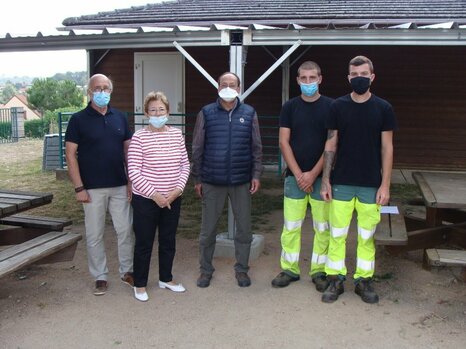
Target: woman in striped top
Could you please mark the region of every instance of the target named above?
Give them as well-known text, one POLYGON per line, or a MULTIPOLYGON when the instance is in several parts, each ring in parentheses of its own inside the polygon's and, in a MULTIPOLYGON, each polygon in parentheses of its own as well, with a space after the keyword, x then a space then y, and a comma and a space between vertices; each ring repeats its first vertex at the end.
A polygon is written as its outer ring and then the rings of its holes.
POLYGON ((180 284, 175 283, 171 274, 175 250, 176 242, 175 238, 180 214, 181 196, 189 175, 190 167, 184 140, 182 133, 178 128, 166 126, 169 110, 169 103, 165 95, 161 92, 151 92, 146 97, 144 103, 145 116, 149 118, 149 125, 137 131, 133 136, 130 144, 128 156, 128 172, 132 185, 133 227, 136 239, 134 253, 134 292, 135 298, 141 301, 148 301, 146 289, 149 272, 150 262, 156 231, 158 227, 159 287, 169 289, 175 292, 184 292, 185 288, 180 284))

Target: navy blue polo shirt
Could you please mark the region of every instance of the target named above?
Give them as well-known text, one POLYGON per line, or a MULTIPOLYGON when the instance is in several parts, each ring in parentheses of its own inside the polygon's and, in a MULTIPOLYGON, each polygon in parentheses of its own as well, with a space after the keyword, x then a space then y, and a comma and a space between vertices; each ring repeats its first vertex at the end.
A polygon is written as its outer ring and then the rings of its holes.
POLYGON ((123 143, 132 137, 125 114, 109 106, 106 114, 103 115, 93 109, 89 103, 86 108, 72 115, 67 128, 65 137, 65 141, 74 143, 78 145, 78 161, 81 178, 86 189, 107 188, 121 186, 127 184, 127 178, 125 168, 124 148, 123 143))

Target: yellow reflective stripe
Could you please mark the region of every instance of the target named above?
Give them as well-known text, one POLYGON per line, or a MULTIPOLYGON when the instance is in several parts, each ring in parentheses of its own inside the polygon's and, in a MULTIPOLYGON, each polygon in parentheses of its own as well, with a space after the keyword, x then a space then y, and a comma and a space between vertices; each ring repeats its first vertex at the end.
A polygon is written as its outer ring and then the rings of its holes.
POLYGON ((329 230, 329 226, 328 222, 319 222, 313 221, 313 226, 317 231, 322 232, 328 230, 329 230))
POLYGON ((299 261, 299 253, 287 253, 286 251, 282 250, 281 255, 282 259, 286 261, 291 263, 295 263, 299 261))
POLYGON ((370 238, 374 235, 375 231, 375 228, 371 230, 368 230, 363 228, 359 226, 358 227, 358 234, 360 235, 362 239, 366 240, 370 238))
POLYGON ((284 224, 287 231, 291 231, 296 229, 302 226, 302 224, 303 220, 293 221, 291 221, 285 220, 284 224))
POLYGON ((335 270, 341 270, 345 268, 345 263, 344 259, 342 260, 336 261, 332 261, 332 260, 328 258, 326 262, 326 268, 329 268, 335 270))
POLYGON ((375 261, 370 261, 357 258, 357 268, 359 268, 366 271, 370 271, 374 270, 374 267, 375 261))
POLYGON ((312 263, 315 264, 325 264, 327 261, 327 255, 321 255, 314 253, 312 255, 312 263))
POLYGON ((331 229, 331 233, 332 237, 336 238, 340 237, 344 235, 347 235, 349 227, 350 226, 348 226, 341 228, 337 228, 332 226, 331 229))

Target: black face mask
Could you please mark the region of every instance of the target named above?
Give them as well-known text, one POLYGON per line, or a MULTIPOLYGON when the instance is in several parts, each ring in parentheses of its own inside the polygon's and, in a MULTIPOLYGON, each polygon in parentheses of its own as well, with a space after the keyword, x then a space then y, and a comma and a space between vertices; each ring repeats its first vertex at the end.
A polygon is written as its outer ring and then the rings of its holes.
POLYGON ((366 93, 369 88, 371 83, 370 78, 366 77, 358 76, 360 77, 355 77, 350 80, 350 83, 352 88, 354 92, 360 95, 366 93))

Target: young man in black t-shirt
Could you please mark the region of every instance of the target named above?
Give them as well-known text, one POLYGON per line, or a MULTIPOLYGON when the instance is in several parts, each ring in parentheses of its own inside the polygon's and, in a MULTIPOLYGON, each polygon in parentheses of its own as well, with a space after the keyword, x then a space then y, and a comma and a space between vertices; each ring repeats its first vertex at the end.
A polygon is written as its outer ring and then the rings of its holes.
POLYGON ((374 274, 375 254, 374 231, 380 220, 380 206, 388 203, 390 195, 390 185, 393 157, 393 131, 397 126, 392 107, 388 102, 372 94, 369 88, 375 77, 372 63, 367 57, 357 56, 350 61, 348 79, 353 90, 351 94, 338 98, 332 105, 327 123, 328 135, 324 155, 324 167, 321 194, 326 201, 330 201, 329 219, 331 228, 328 257, 325 270, 329 277, 329 285, 322 296, 322 302, 333 303, 344 290, 343 285, 347 272, 345 264, 346 238, 354 209, 358 215, 358 238, 356 270, 354 276, 356 293, 367 303, 377 303, 379 298, 372 286, 372 278, 374 274), (333 172, 330 178, 333 165, 333 172))
POLYGON ((297 82, 300 86, 301 95, 291 99, 284 104, 280 116, 279 142, 281 151, 287 166, 284 190, 284 225, 281 237, 282 252, 280 262, 283 271, 272 280, 272 287, 284 287, 300 279, 299 256, 301 245, 301 228, 309 203, 311 207, 315 234, 311 265, 309 273, 318 291, 323 292, 327 286, 327 280, 325 272, 325 264, 327 256, 329 234, 328 215, 328 205, 320 196, 320 186, 323 161, 323 153, 326 137, 325 119, 327 118, 333 99, 320 95, 319 86, 322 80, 320 67, 314 62, 308 61, 302 64, 298 70, 297 82))

